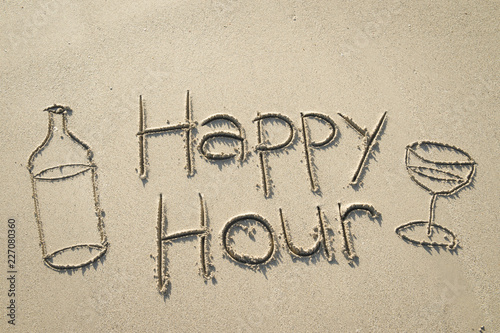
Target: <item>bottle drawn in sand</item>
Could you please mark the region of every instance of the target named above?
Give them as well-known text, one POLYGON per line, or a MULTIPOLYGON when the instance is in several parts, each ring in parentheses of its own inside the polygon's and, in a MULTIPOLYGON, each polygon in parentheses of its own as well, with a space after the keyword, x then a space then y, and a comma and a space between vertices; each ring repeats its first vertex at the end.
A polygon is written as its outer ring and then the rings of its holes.
POLYGON ((35 211, 35 216, 38 228, 43 261, 50 267, 54 269, 67 269, 83 267, 96 261, 106 252, 108 245, 103 223, 103 214, 100 207, 97 186, 97 168, 93 161, 93 155, 89 146, 77 138, 67 127, 67 119, 69 108, 55 105, 46 109, 48 116, 48 131, 44 140, 32 153, 29 158, 28 167, 31 178, 35 211))

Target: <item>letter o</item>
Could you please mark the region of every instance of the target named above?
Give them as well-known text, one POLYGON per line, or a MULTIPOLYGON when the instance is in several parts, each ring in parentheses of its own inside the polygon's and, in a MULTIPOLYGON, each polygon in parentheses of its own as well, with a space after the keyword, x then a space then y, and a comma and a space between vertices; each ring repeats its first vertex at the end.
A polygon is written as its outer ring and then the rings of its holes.
POLYGON ((273 256, 275 252, 276 244, 274 232, 271 226, 267 220, 261 216, 257 214, 249 213, 251 214, 247 214, 236 216, 226 223, 222 231, 222 244, 225 250, 230 257, 234 260, 243 264, 250 265, 256 265, 263 264, 270 260, 273 256), (267 231, 269 235, 270 242, 269 243, 269 248, 266 254, 260 257, 251 256, 246 254, 240 254, 234 251, 232 247, 228 246, 228 234, 232 227, 245 220, 252 220, 257 222, 261 224, 267 231))

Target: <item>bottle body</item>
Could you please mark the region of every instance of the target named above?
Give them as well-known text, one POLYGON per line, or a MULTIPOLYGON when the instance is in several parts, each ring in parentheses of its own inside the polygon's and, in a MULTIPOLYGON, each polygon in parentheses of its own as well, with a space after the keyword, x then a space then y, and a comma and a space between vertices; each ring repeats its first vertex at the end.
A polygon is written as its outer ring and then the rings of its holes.
POLYGON ((38 227, 43 260, 50 267, 56 269, 67 269, 83 267, 94 262, 105 254, 108 245, 103 223, 103 215, 100 207, 97 184, 97 168, 92 159, 90 148, 67 129, 67 109, 58 105, 47 109, 49 113, 49 126, 47 136, 41 145, 30 156, 28 166, 31 178, 35 211, 35 216, 38 227))

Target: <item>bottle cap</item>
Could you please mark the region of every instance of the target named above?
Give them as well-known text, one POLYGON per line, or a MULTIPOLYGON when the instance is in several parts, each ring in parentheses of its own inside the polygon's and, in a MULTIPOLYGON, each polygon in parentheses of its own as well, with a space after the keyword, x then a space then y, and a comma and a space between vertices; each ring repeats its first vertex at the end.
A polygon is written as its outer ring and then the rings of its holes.
POLYGON ((61 106, 63 105, 58 105, 54 104, 54 105, 43 110, 43 111, 47 111, 56 114, 61 114, 67 111, 69 111, 69 107, 61 106))

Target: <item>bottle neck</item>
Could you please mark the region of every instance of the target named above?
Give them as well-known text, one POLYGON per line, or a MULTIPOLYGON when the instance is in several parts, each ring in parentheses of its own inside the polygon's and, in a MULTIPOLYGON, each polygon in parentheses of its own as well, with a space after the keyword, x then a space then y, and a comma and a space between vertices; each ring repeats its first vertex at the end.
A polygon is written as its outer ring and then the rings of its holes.
POLYGON ((50 112, 49 113, 49 120, 50 124, 49 129, 52 133, 56 133, 60 135, 62 135, 66 134, 65 125, 66 127, 66 114, 64 113, 58 114, 50 112))

